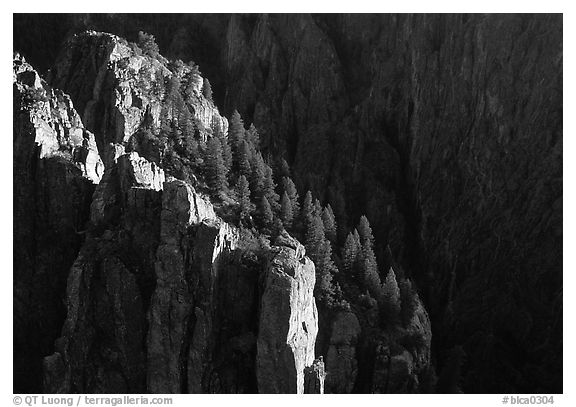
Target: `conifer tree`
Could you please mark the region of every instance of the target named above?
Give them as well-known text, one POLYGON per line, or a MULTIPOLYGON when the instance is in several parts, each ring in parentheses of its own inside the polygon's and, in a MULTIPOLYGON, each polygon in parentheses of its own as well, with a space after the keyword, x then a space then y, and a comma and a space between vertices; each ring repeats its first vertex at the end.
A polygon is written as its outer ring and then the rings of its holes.
POLYGON ((235 188, 239 203, 239 216, 241 220, 247 218, 254 210, 254 206, 250 200, 250 190, 248 181, 244 175, 240 175, 235 188))
POLYGON ((154 36, 150 34, 144 32, 139 30, 138 37, 138 45, 146 55, 155 58, 159 55, 159 49, 154 36))
POLYGON ((208 79, 206 78, 204 78, 204 80, 202 90, 204 97, 211 102, 213 102, 213 95, 211 85, 208 79))
POLYGON ((264 194, 264 191, 265 165, 264 161, 260 152, 257 152, 252 158, 251 163, 250 184, 252 195, 254 201, 259 201, 264 194))
POLYGON ((319 259, 318 255, 322 244, 325 239, 324 231, 322 221, 320 217, 311 215, 310 220, 306 229, 305 239, 305 243, 306 251, 311 259, 316 263, 319 259))
POLYGON ((276 191, 276 185, 273 179, 273 172, 271 167, 266 164, 265 163, 264 167, 263 192, 267 199, 274 213, 278 213, 280 209, 280 198, 276 191))
POLYGON ((258 132, 254 124, 251 124, 248 130, 246 131, 245 136, 246 139, 255 151, 259 151, 260 147, 260 141, 258 132))
POLYGON ((342 255, 343 269, 346 275, 353 276, 354 272, 354 268, 356 264, 358 255, 361 250, 359 241, 355 238, 353 233, 349 233, 347 237, 342 251, 342 255))
POLYGON ((231 147, 233 159, 233 171, 238 171, 238 165, 239 161, 238 158, 238 154, 240 147, 241 143, 244 139, 244 133, 245 131, 243 121, 240 115, 237 110, 234 110, 229 122, 228 138, 231 147))
POLYGON ((416 291, 412 285, 411 281, 408 279, 399 280, 398 287, 399 285, 401 304, 401 313, 402 321, 404 325, 408 325, 412 319, 418 306, 418 299, 416 291))
POLYGON ((367 247, 362 251, 361 258, 361 270, 365 287, 374 299, 376 299, 379 303, 382 299, 383 293, 381 282, 378 271, 376 260, 373 252, 371 248, 367 247))
POLYGON ((313 210, 313 214, 318 216, 320 217, 322 216, 322 212, 323 210, 320 201, 316 198, 314 199, 313 210))
POLYGON ((331 258, 332 254, 331 246, 328 240, 324 239, 319 246, 316 255, 315 254, 316 260, 314 261, 316 268, 316 280, 315 291, 318 297, 325 305, 330 306, 334 302, 335 292, 333 277, 337 270, 331 258))
POLYGON ((371 228, 367 218, 363 215, 360 219, 357 230, 358 238, 361 245, 361 249, 359 257, 360 274, 365 287, 370 293, 374 299, 380 301, 382 293, 381 283, 378 271, 378 267, 373 247, 374 241, 371 228))
POLYGON ((363 247, 367 246, 373 247, 374 243, 374 239, 370 225, 366 216, 362 215, 359 222, 357 229, 360 237, 361 243, 363 247))
POLYGON ((334 213, 329 203, 322 211, 322 219, 326 236, 331 243, 334 244, 336 243, 337 235, 337 227, 334 213))
POLYGON ((214 196, 221 198, 228 188, 227 179, 227 172, 222 155, 222 150, 220 141, 213 137, 209 139, 207 148, 206 169, 206 178, 209 189, 214 196))
POLYGON ((299 195, 296 188, 294 183, 290 177, 284 177, 282 180, 282 184, 283 190, 287 195, 292 205, 292 212, 294 217, 299 216, 300 212, 299 195))
POLYGON ((358 247, 362 248, 360 236, 357 229, 354 229, 353 232, 353 237, 354 239, 357 243, 358 247))
POLYGON ((286 229, 290 229, 292 227, 293 217, 293 212, 292 203, 289 198, 287 192, 284 192, 282 196, 281 203, 280 218, 283 224, 286 229))
POLYGON ((282 158, 278 166, 278 176, 283 177, 290 177, 290 169, 289 165, 285 159, 283 158, 282 158))
POLYGON ((181 81, 180 76, 175 74, 170 77, 167 87, 167 98, 166 98, 168 102, 179 110, 183 106, 183 102, 182 97, 180 93, 181 81))
POLYGON ((213 116, 211 120, 210 127, 212 131, 213 136, 221 138, 226 137, 227 139, 227 137, 223 131, 222 126, 219 119, 215 116, 213 116))
MULTIPOLYGON (((198 141, 193 137, 187 137, 183 139, 183 144, 185 155, 189 159, 194 162, 195 161, 199 158, 200 154, 199 145, 198 141)), ((227 173, 227 168, 225 170, 227 173)))
MULTIPOLYGON (((335 217, 340 225, 348 225, 348 213, 346 209, 346 205, 344 197, 343 188, 337 180, 336 183, 337 184, 329 186, 328 191, 328 200, 334 212, 335 217)), ((343 240, 345 237, 346 229, 343 227, 337 230, 339 231, 338 238, 343 240)))
POLYGON ((251 158, 250 153, 247 142, 243 139, 240 143, 238 153, 238 168, 239 174, 243 175, 247 178, 251 176, 251 172, 250 159, 251 158))
POLYGON ((232 151, 227 137, 223 136, 217 138, 221 141, 222 149, 222 155, 224 162, 225 165, 228 171, 231 171, 232 165, 232 151))
POLYGON ((386 315, 389 319, 394 320, 399 316, 400 310, 400 290, 397 283, 395 274, 393 269, 390 267, 383 285, 382 286, 380 303, 381 302, 384 309, 386 315))
POLYGON ((301 222, 307 230, 314 217, 314 209, 312 195, 310 191, 307 191, 304 200, 302 207, 301 214, 301 222))
POLYGON ((272 226, 273 222, 273 214, 271 206, 266 196, 262 196, 259 203, 258 208, 259 218, 261 226, 268 229, 272 226))
POLYGON ((332 247, 329 241, 324 238, 319 246, 317 257, 318 266, 323 270, 325 270, 331 274, 336 274, 338 271, 332 259, 332 247))

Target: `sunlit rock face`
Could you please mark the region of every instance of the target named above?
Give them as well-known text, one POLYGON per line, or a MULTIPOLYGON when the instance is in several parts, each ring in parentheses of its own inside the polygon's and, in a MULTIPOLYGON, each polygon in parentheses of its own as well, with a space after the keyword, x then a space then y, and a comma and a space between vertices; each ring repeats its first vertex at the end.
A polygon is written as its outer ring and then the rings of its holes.
POLYGON ((91 31, 87 31, 72 38, 66 45, 50 75, 50 83, 54 86, 68 92, 76 103, 86 126, 95 133, 100 146, 110 143, 128 143, 131 137, 143 126, 158 130, 162 124, 178 117, 181 106, 177 108, 165 102, 170 99, 176 82, 182 88, 176 91, 183 97, 187 108, 194 119, 200 135, 204 140, 215 132, 227 133, 228 121, 221 115, 213 102, 205 97, 202 90, 204 79, 197 70, 187 65, 171 63, 160 55, 146 54, 138 47, 115 35, 91 31))
POLYGON ((261 305, 257 363, 258 388, 261 393, 304 393, 304 370, 315 361, 315 344, 318 327, 318 318, 315 300, 313 294, 315 279, 314 264, 304 254, 304 249, 298 242, 293 240, 296 249, 286 246, 276 248, 265 275, 264 291, 261 305))
POLYGON ((89 212, 87 208, 96 184, 100 182, 104 172, 104 166, 98 152, 94 135, 85 128, 69 96, 59 90, 50 88, 21 55, 15 55, 13 61, 13 133, 14 207, 14 315, 15 383, 22 391, 38 389, 41 355, 48 353, 61 328, 65 313, 62 302, 68 273, 81 244, 89 212))

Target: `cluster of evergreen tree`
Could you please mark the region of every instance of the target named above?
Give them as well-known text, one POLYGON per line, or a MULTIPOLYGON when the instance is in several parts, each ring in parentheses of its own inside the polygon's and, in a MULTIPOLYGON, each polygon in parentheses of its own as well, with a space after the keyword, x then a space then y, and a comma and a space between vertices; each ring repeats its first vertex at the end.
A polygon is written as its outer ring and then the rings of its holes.
POLYGON ((290 176, 289 167, 284 160, 279 166, 281 177, 281 193, 279 217, 283 227, 305 244, 307 255, 315 262, 317 279, 315 294, 321 304, 329 308, 348 308, 360 298, 368 298, 368 303, 376 304, 382 321, 387 325, 393 325, 402 322, 407 324, 414 314, 417 303, 415 290, 410 281, 402 276, 398 278, 393 267, 380 271, 376 258, 373 232, 366 216, 361 216, 357 227, 349 232, 340 247, 339 236, 343 235, 339 229, 335 214, 330 204, 323 207, 318 199, 314 199, 309 190, 301 200, 294 182, 290 176))
MULTIPOLYGON (((290 166, 283 158, 275 164, 275 172, 262 155, 258 133, 253 124, 247 128, 237 110, 231 115, 227 135, 216 122, 206 129, 194 118, 194 109, 188 104, 191 85, 196 79, 197 66, 177 61, 171 63, 170 70, 174 73, 165 83, 161 129, 144 124, 141 131, 130 141, 139 145, 127 147, 143 152, 146 157, 160 164, 171 175, 190 182, 197 189, 210 195, 217 213, 227 221, 238 224, 242 230, 248 253, 259 253, 269 237, 273 238, 284 229, 304 243, 307 254, 315 264, 316 274, 315 295, 322 313, 330 310, 353 309, 356 313, 376 316, 380 326, 396 328, 401 324, 407 326, 412 319, 418 305, 416 290, 398 267, 389 263, 380 269, 377 261, 374 235, 367 217, 361 216, 355 228, 349 230, 349 219, 340 188, 328 190, 328 202, 325 206, 308 190, 302 198, 291 175, 290 166)), ((151 36, 140 35, 140 46, 147 55, 157 55, 157 48, 151 36)), ((422 338, 407 335, 401 343, 405 349, 419 348, 422 338)), ((201 94, 212 103, 212 90, 209 81, 204 79, 201 94)))
MULTIPOLYGON (((345 235, 347 219, 343 219, 343 226, 339 229, 334 210, 330 204, 324 206, 308 191, 302 199, 292 178, 288 164, 283 158, 276 166, 276 174, 262 156, 258 132, 253 125, 246 129, 242 118, 236 110, 231 116, 227 135, 215 122, 210 129, 200 128, 187 101, 191 78, 198 69, 194 64, 188 65, 176 60, 170 67, 173 74, 165 85, 165 99, 162 124, 160 130, 151 130, 153 126, 145 127, 133 141, 139 144, 139 151, 154 151, 147 157, 161 164, 170 174, 193 183, 195 187, 209 193, 220 216, 245 228, 256 229, 263 234, 274 235, 285 229, 305 244, 307 254, 315 264, 317 277, 315 294, 320 304, 327 308, 348 308, 362 297, 369 299, 368 303, 377 304, 382 321, 387 324, 409 321, 415 311, 416 295, 410 281, 404 278, 399 279, 392 267, 380 271, 376 259, 372 229, 366 216, 361 217, 356 228, 345 235)), ((142 34, 139 44, 147 54, 155 54, 157 50, 152 37, 142 34)), ((212 90, 209 81, 204 79, 202 90, 203 96, 211 102, 212 90)), ((338 194, 333 193, 331 201, 335 201, 340 217, 347 216, 339 203, 338 194)))
POLYGON ((166 140, 170 140, 174 147, 173 152, 177 157, 171 156, 167 166, 177 177, 189 180, 193 178, 196 182, 195 186, 209 193, 220 215, 229 221, 237 221, 244 227, 255 227, 269 234, 281 223, 279 219, 281 206, 272 168, 265 161, 259 149, 259 137, 254 125, 245 130, 243 120, 236 110, 230 118, 228 134, 224 134, 218 126, 214 126, 211 130, 212 135, 205 140, 198 137, 199 131, 187 108, 181 104, 179 94, 174 94, 172 103, 178 113, 177 123, 163 129, 166 140), (188 174, 178 173, 178 170, 188 169, 188 174))
POLYGON ((417 301, 417 294, 410 280, 401 275, 397 276, 393 266, 380 270, 376 260, 374 236, 369 222, 366 216, 361 216, 357 227, 348 233, 344 240, 343 244, 339 246, 340 233, 334 212, 329 203, 323 208, 318 199, 314 199, 309 190, 301 201, 294 183, 290 177, 287 165, 281 164, 280 168, 283 175, 281 183, 282 193, 280 204, 280 219, 287 230, 305 243, 308 256, 315 262, 317 275, 316 296, 322 305, 332 308, 349 307, 349 303, 355 303, 362 298, 367 299, 367 303, 376 305, 383 325, 389 326, 401 323, 408 324, 416 311, 417 301))

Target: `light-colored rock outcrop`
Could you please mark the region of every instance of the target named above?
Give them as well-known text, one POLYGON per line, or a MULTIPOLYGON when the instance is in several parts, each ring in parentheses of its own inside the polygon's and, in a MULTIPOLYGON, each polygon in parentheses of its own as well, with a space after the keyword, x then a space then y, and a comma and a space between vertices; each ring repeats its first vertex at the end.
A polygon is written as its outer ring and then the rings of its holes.
POLYGON ((158 191, 162 189, 165 178, 163 169, 143 158, 136 152, 132 152, 121 156, 117 159, 121 189, 126 190, 130 187, 137 187, 151 189, 158 191))
POLYGON ((40 387, 42 357, 46 355, 60 332, 65 315, 62 299, 64 295, 68 273, 77 256, 84 237, 82 233, 88 220, 88 207, 95 187, 101 179, 104 167, 98 153, 93 135, 85 129, 69 97, 61 91, 50 88, 21 56, 15 55, 13 61, 13 153, 14 251, 14 330, 15 388, 28 392, 37 392, 40 387))
POLYGON ((102 146, 108 143, 127 143, 134 134, 144 125, 149 128, 159 129, 163 120, 179 119, 179 109, 175 109, 172 105, 174 97, 169 93, 173 91, 168 83, 180 83, 179 92, 201 136, 204 140, 215 132, 227 133, 229 123, 220 113, 212 101, 205 98, 202 91, 203 79, 195 68, 184 64, 172 65, 160 55, 152 57, 141 51, 137 46, 111 34, 89 31, 73 36, 66 46, 51 74, 50 82, 57 87, 69 92, 78 106, 87 127, 96 134, 98 144, 102 146))
MULTIPOLYGON (((104 173, 104 166, 100 158, 93 134, 85 129, 82 122, 69 96, 58 89, 52 89, 43 81, 35 70, 20 55, 15 55, 13 62, 13 84, 23 113, 28 115, 29 120, 33 127, 34 142, 39 146, 39 158, 61 157, 73 163, 81 170, 83 175, 97 185, 104 173)), ((15 148, 18 148, 19 143, 17 139, 15 148)))
POLYGON ((164 191, 161 226, 161 242, 157 252, 156 273, 156 289, 152 297, 149 313, 148 356, 148 386, 151 392, 176 393, 187 391, 186 386, 192 392, 202 392, 202 378, 204 374, 206 354, 213 322, 211 312, 214 308, 215 300, 214 283, 218 275, 220 257, 236 248, 239 238, 238 231, 218 218, 208 200, 200 195, 184 181, 174 180, 164 183, 164 191), (188 234, 191 227, 196 227, 196 237, 188 234), (188 381, 183 388, 183 379, 187 375, 188 381), (187 343, 190 348, 186 355, 187 343))
POLYGON ((261 301, 261 308, 257 346, 258 353, 256 370, 259 393, 304 393, 304 369, 313 364, 315 357, 314 351, 316 337, 318 330, 318 318, 316 304, 313 295, 315 280, 315 267, 311 260, 304 256, 304 250, 298 242, 293 240, 290 248, 286 245, 273 248, 272 256, 265 274, 264 292, 261 301))

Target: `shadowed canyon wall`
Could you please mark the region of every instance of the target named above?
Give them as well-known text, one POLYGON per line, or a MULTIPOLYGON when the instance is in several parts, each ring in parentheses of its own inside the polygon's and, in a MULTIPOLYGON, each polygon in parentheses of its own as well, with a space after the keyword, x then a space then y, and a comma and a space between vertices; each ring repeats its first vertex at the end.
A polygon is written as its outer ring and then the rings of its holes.
MULTIPOLYGON (((450 377, 458 370, 460 389, 466 392, 562 392, 562 15, 266 15, 15 15, 15 48, 51 79, 50 84, 69 94, 91 136, 83 136, 89 144, 95 142, 102 158, 108 143, 122 143, 143 120, 158 120, 156 107, 164 102, 153 93, 133 94, 130 79, 121 76, 145 63, 158 75, 166 74, 161 63, 133 58, 130 65, 110 71, 107 67, 109 51, 109 37, 97 38, 60 52, 68 35, 88 28, 111 32, 135 41, 139 29, 155 35, 163 56, 195 61, 213 85, 215 102, 228 115, 235 109, 260 132, 262 149, 273 159, 286 158, 301 191, 309 190, 333 207, 340 225, 353 226, 364 212, 373 227, 379 264, 394 263, 414 280, 431 321, 432 355, 439 377, 437 391, 454 391, 450 377)), ((54 171, 63 166, 71 171, 65 182, 74 182, 77 199, 70 201, 63 217, 54 215, 59 208, 48 205, 56 188, 44 188, 48 174, 33 164, 49 165, 52 159, 31 158, 32 145, 23 150, 15 147, 14 166, 26 164, 15 183, 14 202, 33 202, 44 211, 36 222, 27 214, 41 209, 15 209, 15 217, 23 226, 15 234, 15 258, 23 258, 14 275, 34 275, 15 282, 15 302, 36 284, 58 286, 48 292, 62 292, 70 268, 78 268, 76 256, 86 237, 73 231, 75 222, 85 223, 90 215, 79 202, 90 201, 94 186, 73 159, 54 159, 54 171), (44 262, 42 252, 48 245, 28 241, 27 235, 53 242, 60 230, 66 253, 44 262), (40 279, 46 266, 58 277, 45 284, 40 279), (57 219, 62 228, 44 226, 45 219, 57 219), (79 221, 67 219, 78 211, 79 221)), ((344 313, 330 316, 324 328, 320 322, 318 346, 328 365, 335 354, 341 355, 332 365, 341 374, 326 377, 326 390, 349 386, 348 391, 376 391, 364 376, 382 383, 391 372, 418 365, 411 354, 394 359, 372 336, 360 333, 368 322, 344 313)), ((50 299, 38 298, 21 304, 52 302, 49 334, 44 345, 17 341, 21 347, 40 346, 35 354, 46 356, 66 314, 57 297, 50 299)), ((158 285, 158 265, 142 259, 143 293, 130 307, 143 308, 158 285)), ((210 324, 216 314, 202 300, 203 306, 182 305, 186 325, 210 324)), ((199 96, 196 119, 211 127, 214 109, 199 96)), ((104 286, 109 267, 132 282, 115 260, 108 260, 96 268, 104 286)), ((191 389, 194 373, 180 371, 170 390, 191 389)), ((139 193, 159 212, 163 204, 153 187, 139 193)), ((208 358, 205 344, 197 357, 184 343, 177 364, 184 367, 186 357, 208 358)), ((155 214, 155 237, 146 252, 154 253, 161 241, 159 216, 155 214)), ((141 364, 142 355, 125 356, 120 352, 119 359, 141 364)), ((139 153, 152 162, 155 155, 142 146, 139 153)), ((110 208, 129 204, 131 199, 119 198, 110 208)), ((254 391, 257 376, 241 386, 254 391)), ((144 377, 123 379, 144 386, 144 377)), ((410 387, 404 383, 387 383, 398 390, 410 387)), ((143 314, 138 329, 144 329, 146 318, 143 314)), ((427 332, 425 323, 417 329, 427 332)))

